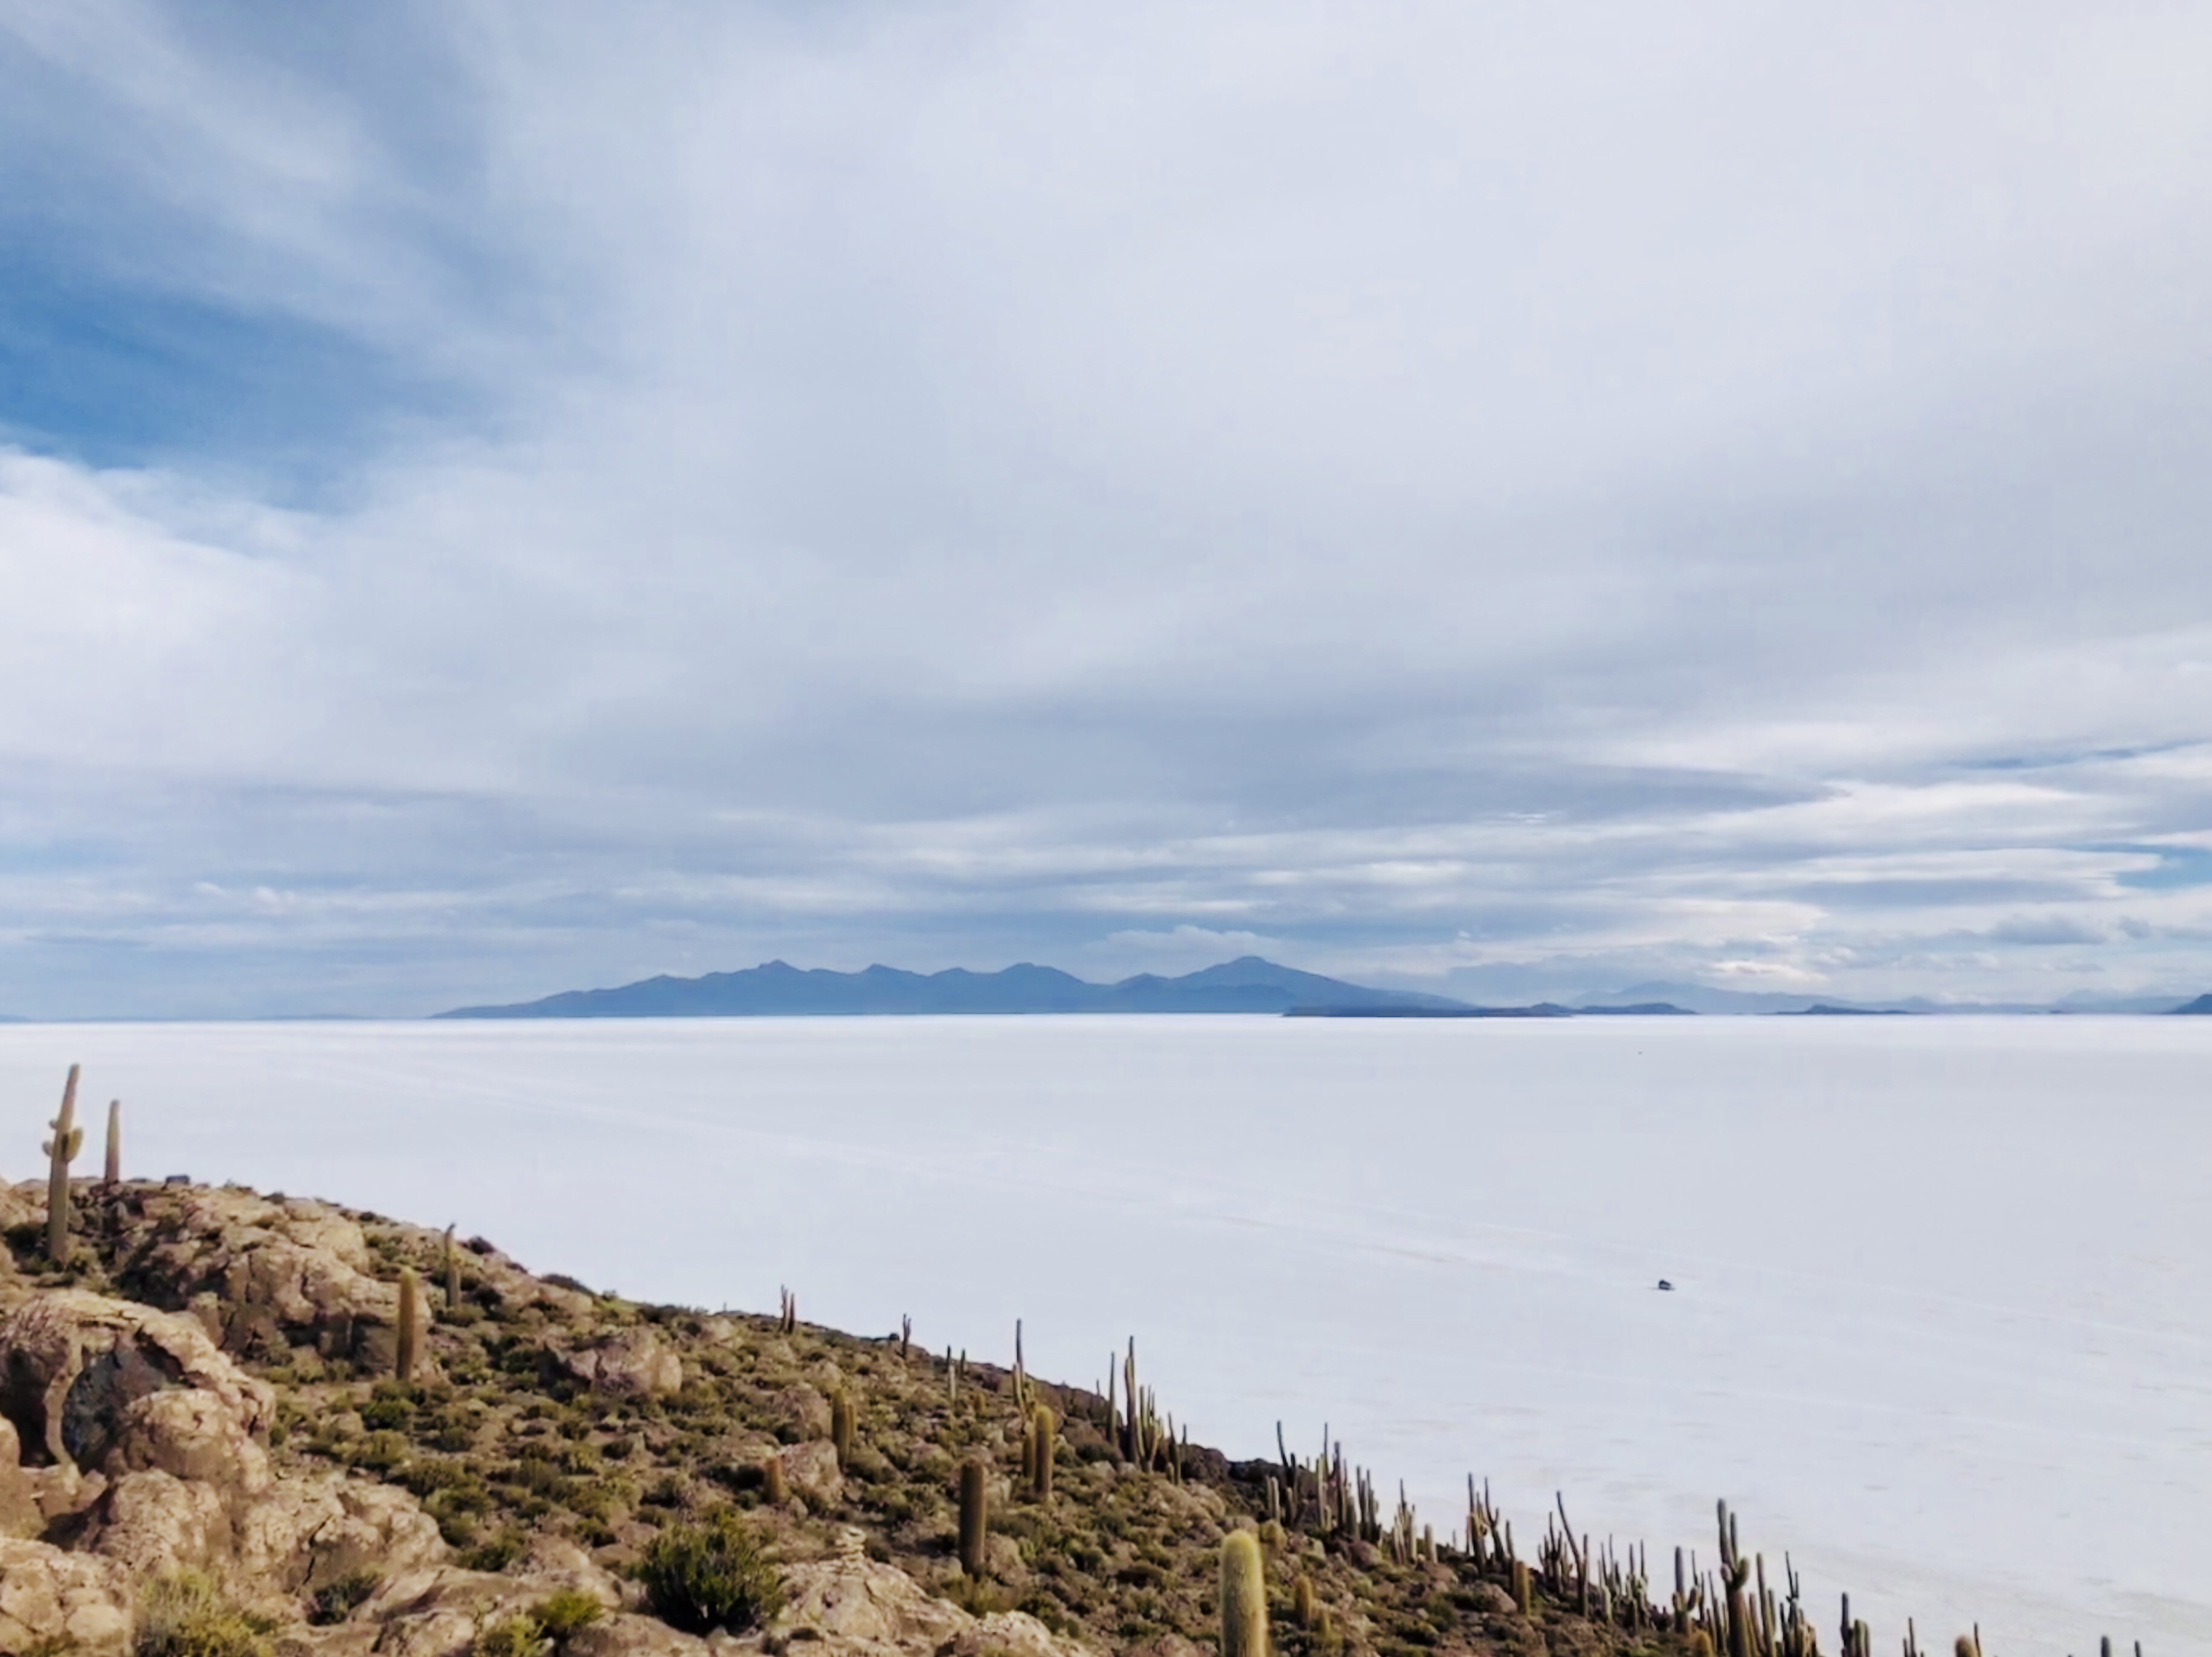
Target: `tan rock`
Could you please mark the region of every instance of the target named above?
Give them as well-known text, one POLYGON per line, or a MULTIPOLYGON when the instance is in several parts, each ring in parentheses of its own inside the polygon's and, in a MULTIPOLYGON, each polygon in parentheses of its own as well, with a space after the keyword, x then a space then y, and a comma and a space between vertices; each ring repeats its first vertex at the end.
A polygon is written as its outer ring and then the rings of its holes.
POLYGON ((831 1506, 842 1498, 843 1481, 834 1445, 823 1440, 786 1447, 780 1454, 789 1489, 817 1508, 831 1506))
POLYGON ((162 1238, 145 1264, 181 1300, 191 1303, 227 1350, 264 1350, 289 1339, 314 1342, 329 1356, 357 1356, 379 1329, 388 1331, 396 1321, 398 1288, 374 1276, 376 1263, 358 1223, 325 1204, 300 1199, 274 1202, 242 1189, 192 1189, 149 1199, 175 1209, 161 1215, 162 1238))
POLYGON ((646 1397, 668 1395, 680 1390, 683 1383, 682 1361, 649 1326, 626 1327, 592 1346, 561 1354, 562 1362, 571 1374, 599 1393, 617 1397, 646 1397))
POLYGON ((906 1572, 849 1551, 830 1560, 793 1565, 783 1572, 786 1603, 775 1618, 748 1642, 775 1655, 799 1642, 822 1642, 822 1657, 892 1657, 892 1654, 933 1654, 975 1620, 946 1601, 929 1596, 906 1572))
POLYGON ((766 1402, 769 1418, 789 1429, 798 1439, 828 1439, 831 1429, 831 1411, 827 1398, 815 1387, 802 1381, 780 1390, 766 1402))
POLYGON ((987 1654, 1008 1653, 1016 1657, 1068 1657, 1085 1649, 1079 1643, 1054 1635, 1040 1620, 1023 1611, 994 1612, 979 1620, 956 1636, 950 1649, 953 1657, 987 1657, 987 1654))
POLYGON ((1480 1581, 1471 1590, 1475 1609, 1487 1614, 1502 1616, 1516 1613, 1517 1607, 1511 1595, 1498 1583, 1480 1581))
POLYGON ((564 1657, 705 1657, 710 1648, 709 1642, 680 1631, 655 1618, 638 1614, 618 1614, 599 1619, 570 1637, 564 1648, 564 1657))
POLYGON ((39 1500, 38 1487, 22 1467, 19 1437, 12 1423, 0 1416, 0 1536, 23 1538, 37 1537, 46 1521, 39 1500))
POLYGON ((441 1567, 400 1573, 389 1580, 356 1615, 357 1621, 380 1630, 374 1648, 379 1657, 459 1657, 468 1650, 480 1632, 501 1618, 524 1611, 546 1595, 546 1587, 513 1576, 441 1567))
POLYGON ((532 1540, 514 1568, 514 1574, 527 1577, 548 1593, 565 1590, 589 1593, 608 1610, 619 1610, 624 1603, 621 1585, 611 1572, 596 1563, 582 1547, 564 1539, 540 1534, 532 1540))
POLYGON ((374 1570, 389 1581, 434 1569, 450 1557, 435 1522, 409 1492, 398 1488, 334 1472, 312 1477, 279 1480, 236 1515, 234 1542, 238 1570, 242 1576, 286 1593, 301 1593, 360 1570, 374 1570))
POLYGON ((116 1562, 137 1580, 180 1569, 203 1569, 225 1560, 231 1551, 232 1519, 220 1489, 210 1484, 181 1478, 166 1471, 147 1470, 125 1474, 107 1492, 89 1539, 89 1551, 116 1562))
POLYGON ((757 1650, 773 1657, 799 1651, 806 1657, 933 1657, 940 1652, 976 1657, 993 1650, 1013 1651, 1024 1657, 1087 1657, 1086 1648, 1052 1635, 1041 1623, 1022 1612, 1000 1613, 979 1621, 944 1599, 930 1596, 904 1570, 866 1559, 853 1533, 832 1559, 789 1566, 783 1573, 787 1604, 768 1626, 732 1643, 733 1652, 757 1650))
POLYGON ((198 1389, 170 1388, 136 1400, 124 1412, 104 1468, 113 1478, 144 1471, 161 1471, 180 1478, 204 1482, 251 1496, 266 1489, 271 1480, 266 1452, 249 1436, 240 1417, 216 1393, 198 1389))
POLYGON ((130 1587, 120 1565, 96 1556, 66 1552, 40 1541, 0 1539, 0 1652, 21 1653, 33 1647, 67 1644, 91 1657, 118 1657, 128 1650, 131 1628, 130 1587))
POLYGON ((204 1393, 229 1424, 222 1435, 239 1443, 263 1432, 274 1414, 274 1391, 265 1383, 245 1375, 218 1350, 194 1320, 81 1291, 65 1290, 34 1294, 0 1322, 0 1354, 4 1354, 4 1374, 0 1374, 0 1410, 16 1428, 27 1460, 88 1472, 104 1466, 132 1422, 134 1454, 186 1453, 172 1434, 200 1435, 216 1420, 195 1405, 190 1422, 167 1406, 133 1417, 133 1405, 171 1388, 204 1393))

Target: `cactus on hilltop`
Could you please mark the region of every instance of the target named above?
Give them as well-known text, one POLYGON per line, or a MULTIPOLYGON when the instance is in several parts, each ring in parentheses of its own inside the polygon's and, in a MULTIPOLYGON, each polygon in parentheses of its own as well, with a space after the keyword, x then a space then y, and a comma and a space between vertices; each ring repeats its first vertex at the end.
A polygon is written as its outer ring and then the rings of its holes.
POLYGON ((63 1100, 58 1115, 50 1124, 53 1137, 41 1148, 50 1159, 50 1168, 46 1253, 56 1266, 66 1264, 70 1209, 69 1165, 82 1147, 82 1130, 75 1124, 75 1106, 81 1067, 73 1064, 68 1071, 63 1100))

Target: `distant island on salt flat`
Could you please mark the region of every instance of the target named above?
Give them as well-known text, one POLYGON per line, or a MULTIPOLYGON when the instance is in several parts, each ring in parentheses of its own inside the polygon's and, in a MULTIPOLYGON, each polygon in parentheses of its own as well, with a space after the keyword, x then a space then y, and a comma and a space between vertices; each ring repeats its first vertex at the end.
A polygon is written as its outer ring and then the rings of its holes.
POLYGON ((2021 1013, 2170 1013, 2212 1015, 2212 993, 2179 1005, 2177 998, 2140 997, 2128 1001, 1956 1005, 1920 1000, 1861 1004, 1810 995, 1734 992, 1688 984, 1651 982, 1567 1005, 1548 1001, 1511 1006, 1480 1005, 1443 995, 1365 986, 1246 956, 1179 976, 1140 974, 1110 983, 1093 983, 1055 968, 1024 962, 988 973, 957 968, 925 974, 876 964, 857 972, 799 968, 778 959, 748 969, 687 978, 660 975, 612 988, 568 991, 516 1004, 469 1006, 435 1015, 447 1019, 514 1019, 817 1016, 1229 1013, 1372 1018, 1524 1018, 1702 1014, 2021 1013))

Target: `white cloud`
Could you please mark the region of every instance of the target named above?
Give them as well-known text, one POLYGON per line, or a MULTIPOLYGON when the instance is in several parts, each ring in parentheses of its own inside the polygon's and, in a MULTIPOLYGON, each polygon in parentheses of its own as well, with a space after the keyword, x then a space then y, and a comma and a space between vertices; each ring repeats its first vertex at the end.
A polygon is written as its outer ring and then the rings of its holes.
POLYGON ((0 843, 9 853, 0 999, 97 994, 118 970, 159 1004, 198 948, 251 999, 377 981, 387 1002, 493 998, 675 955, 1159 962, 1251 950, 1413 974, 1554 961, 1726 979, 1754 970, 1893 992, 1970 970, 1948 938, 1980 937, 1989 986, 2039 981, 2061 942, 2126 976, 2201 973, 2201 889, 2127 883, 2201 826, 2212 768, 2206 357, 2193 319, 2209 269, 2201 17, 1885 6, 1825 20, 1738 5, 1684 20, 1632 7, 1287 16, 1276 9, 966 7, 923 15, 558 8, 424 13, 368 52, 120 3, 11 13, 0 91, 41 242, 129 295, 303 319, 465 395, 372 420, 312 501, 279 504, 180 432, 143 468, 75 461, 64 428, 0 455, 0 599, 24 624, 0 663, 0 843), (62 936, 118 953, 79 981, 40 952, 62 936))

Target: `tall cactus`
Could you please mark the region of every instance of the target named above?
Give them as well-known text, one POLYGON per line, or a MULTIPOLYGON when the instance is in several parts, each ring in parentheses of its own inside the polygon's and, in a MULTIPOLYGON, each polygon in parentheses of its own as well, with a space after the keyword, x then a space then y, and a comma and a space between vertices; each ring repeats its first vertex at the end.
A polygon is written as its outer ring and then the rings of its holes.
POLYGON ((986 1534, 988 1525, 988 1494, 986 1469, 981 1459, 970 1458, 962 1465, 959 1492, 958 1539, 959 1557, 963 1570, 970 1579, 981 1580, 983 1573, 986 1534))
POLYGON ((103 1185, 111 1190, 121 1182, 121 1125, 119 1100, 112 1100, 110 1104, 106 1125, 103 1185))
POLYGON ((841 1387, 834 1391, 830 1399, 831 1414, 831 1439, 841 1472, 851 1474, 855 1424, 855 1411, 848 1394, 841 1387))
POLYGON ((1033 1499, 1039 1503, 1048 1503, 1052 1498, 1054 1452, 1056 1446, 1056 1419, 1050 1407, 1041 1403, 1032 1411, 1031 1432, 1034 1442, 1031 1484, 1033 1499))
POLYGON ((447 1320, 454 1321, 460 1302, 461 1287, 459 1256, 455 1243, 455 1226, 450 1223, 443 1234, 441 1263, 447 1320))
POLYGON ((75 1125, 75 1106, 81 1067, 73 1064, 68 1072, 62 1104, 56 1118, 50 1124, 53 1137, 41 1148, 50 1158, 49 1205, 46 1251, 49 1259, 60 1266, 67 1259, 70 1198, 69 1165, 82 1147, 82 1130, 75 1125))
POLYGON ((401 1270, 398 1309, 395 1350, 395 1375, 403 1383, 411 1381, 418 1358, 421 1334, 421 1294, 417 1275, 412 1267, 401 1270))
POLYGON ((1267 1657, 1267 1610, 1262 1557, 1258 1539, 1249 1531, 1232 1531, 1223 1543, 1220 1590, 1221 1657, 1267 1657))

